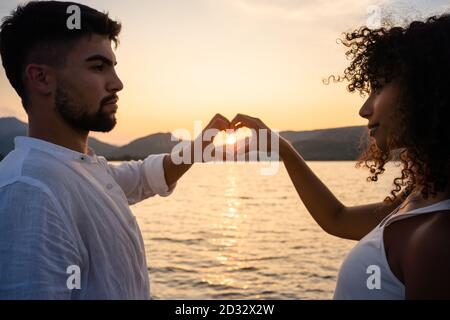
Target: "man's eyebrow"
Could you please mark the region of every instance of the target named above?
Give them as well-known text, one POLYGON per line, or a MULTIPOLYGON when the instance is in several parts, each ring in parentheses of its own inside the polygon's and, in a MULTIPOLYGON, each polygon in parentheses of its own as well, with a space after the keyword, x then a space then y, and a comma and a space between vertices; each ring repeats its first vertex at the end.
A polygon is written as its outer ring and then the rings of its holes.
POLYGON ((113 61, 102 55, 98 55, 98 54, 89 57, 85 59, 86 62, 97 61, 95 60, 100 60, 104 63, 110 66, 116 65, 118 63, 116 62, 113 63, 113 61))

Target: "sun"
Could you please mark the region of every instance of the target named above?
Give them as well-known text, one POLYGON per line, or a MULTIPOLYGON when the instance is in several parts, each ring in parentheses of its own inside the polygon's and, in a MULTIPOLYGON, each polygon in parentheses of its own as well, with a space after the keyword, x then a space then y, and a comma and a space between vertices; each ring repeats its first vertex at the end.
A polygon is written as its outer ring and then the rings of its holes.
POLYGON ((235 144, 237 140, 236 134, 234 133, 227 133, 226 136, 226 140, 225 138, 226 144, 232 145, 230 144, 235 144))

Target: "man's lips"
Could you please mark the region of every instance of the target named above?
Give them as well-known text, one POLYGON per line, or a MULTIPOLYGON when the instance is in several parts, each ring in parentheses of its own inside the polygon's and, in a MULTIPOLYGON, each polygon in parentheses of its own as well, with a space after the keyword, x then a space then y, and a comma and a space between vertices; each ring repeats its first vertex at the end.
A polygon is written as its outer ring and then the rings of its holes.
POLYGON ((118 100, 119 99, 113 99, 115 100, 111 100, 103 104, 107 105, 112 104, 114 104, 112 105, 117 104, 118 100))
POLYGON ((115 104, 118 102, 119 98, 117 94, 113 94, 113 95, 108 96, 104 98, 101 102, 102 105, 115 104))
POLYGON ((117 100, 109 102, 105 104, 104 103, 104 107, 108 109, 110 111, 114 113, 116 112, 118 108, 117 101, 117 100))
POLYGON ((117 111, 118 107, 117 103, 119 99, 117 95, 113 95, 107 98, 109 98, 109 99, 101 104, 112 112, 114 113, 117 111))

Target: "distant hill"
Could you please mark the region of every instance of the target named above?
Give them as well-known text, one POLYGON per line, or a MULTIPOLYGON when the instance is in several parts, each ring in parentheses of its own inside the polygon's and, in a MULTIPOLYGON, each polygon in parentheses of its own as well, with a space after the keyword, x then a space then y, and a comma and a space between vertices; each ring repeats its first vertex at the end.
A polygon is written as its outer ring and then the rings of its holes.
POLYGON ((110 153, 106 154, 107 157, 111 159, 133 159, 144 158, 150 154, 170 153, 172 149, 178 142, 176 141, 171 141, 172 135, 171 133, 155 133, 142 138, 137 139, 128 144, 121 147, 117 148, 110 153))
POLYGON ((88 139, 88 143, 89 147, 93 148, 97 154, 102 155, 107 155, 111 153, 118 148, 118 146, 102 142, 99 140, 93 137, 89 137, 88 139))
POLYGON ((27 131, 27 124, 22 122, 16 118, 9 117, 7 118, 0 118, 0 155, 5 155, 11 151, 14 147, 14 137, 21 135, 26 135, 27 131))
POLYGON ((294 131, 288 131, 282 132, 279 134, 291 142, 297 151, 298 150, 305 160, 354 160, 358 157, 362 150, 361 149, 362 142, 366 140, 367 130, 366 126, 353 126, 351 127, 347 127, 296 132, 294 131))
MULTIPOLYGON (((17 136, 26 136, 27 134, 28 125, 13 117, 8 117, 6 118, 0 118, 0 155, 4 156, 14 149, 14 138, 17 136)), ((108 154, 112 152, 118 148, 117 146, 102 142, 95 138, 89 137, 88 143, 90 147, 96 150, 96 153, 101 154, 108 154)))
POLYGON ((359 153, 358 145, 353 141, 351 142, 347 141, 335 142, 337 141, 317 140, 310 140, 308 141, 298 141, 293 143, 294 148, 300 152, 305 160, 324 160, 328 161, 337 160, 354 160, 358 157, 359 153))
MULTIPOLYGON (((279 134, 294 144, 293 145, 301 154, 305 160, 355 160, 359 155, 361 150, 359 148, 361 139, 367 134, 367 130, 365 126, 352 126, 348 127, 315 130, 307 131, 283 131, 279 134)), ((156 133, 135 140, 123 146, 117 146, 99 141, 100 140, 90 137, 89 140, 89 146, 95 149, 96 153, 104 156, 111 160, 119 160, 140 159, 144 158, 150 154, 169 153, 178 142, 176 141, 171 141, 172 133, 156 133)), ((14 147, 14 136, 27 135, 27 124, 22 122, 15 118, 0 118, 0 158, 10 152, 14 147)))
POLYGON ((284 131, 280 132, 280 135, 292 142, 299 141, 311 141, 315 140, 317 141, 321 140, 336 141, 352 141, 359 140, 364 134, 368 129, 364 126, 352 126, 348 127, 334 128, 326 129, 322 129, 307 131, 284 131))

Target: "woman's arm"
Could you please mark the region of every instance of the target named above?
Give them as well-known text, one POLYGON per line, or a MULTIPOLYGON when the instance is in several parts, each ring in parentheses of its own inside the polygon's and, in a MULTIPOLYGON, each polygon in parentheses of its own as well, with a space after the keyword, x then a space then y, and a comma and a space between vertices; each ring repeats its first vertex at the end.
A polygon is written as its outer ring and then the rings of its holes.
MULTIPOLYGON (((309 167, 301 156, 288 141, 279 136, 279 153, 297 192, 310 214, 321 227, 326 232, 339 237, 348 239, 359 240, 374 228, 382 219, 399 205, 399 201, 392 203, 386 203, 382 202, 358 206, 347 207, 338 200, 334 195, 309 167)), ((231 124, 236 128, 245 127, 256 130, 264 129, 268 130, 271 134, 275 134, 259 119, 240 114, 232 120, 231 124)))
POLYGON ((280 155, 297 192, 309 212, 315 220, 326 232, 339 237, 347 239, 359 240, 372 230, 382 219, 396 208, 400 204, 400 200, 390 203, 381 202, 363 205, 348 207, 342 204, 326 186, 314 173, 309 167, 301 156, 293 147, 290 143, 283 139, 280 142, 280 155))

